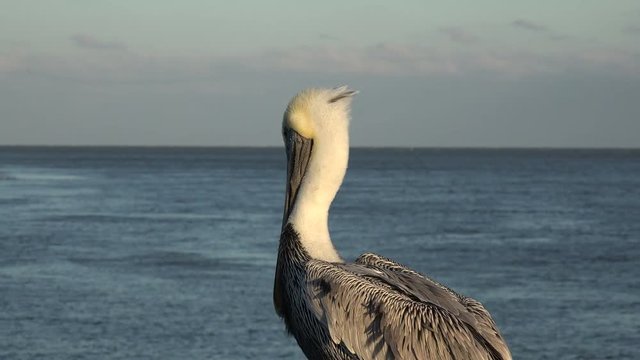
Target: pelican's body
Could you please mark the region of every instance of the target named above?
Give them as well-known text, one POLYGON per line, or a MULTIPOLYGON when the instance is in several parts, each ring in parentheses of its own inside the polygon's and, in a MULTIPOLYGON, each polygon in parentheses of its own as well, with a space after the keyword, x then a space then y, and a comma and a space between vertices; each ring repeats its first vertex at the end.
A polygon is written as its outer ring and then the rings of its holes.
POLYGON ((288 165, 287 190, 274 287, 274 302, 276 311, 284 320, 288 330, 296 339, 306 356, 313 359, 512 359, 509 350, 490 315, 478 301, 460 295, 431 279, 390 260, 374 254, 364 254, 352 263, 345 263, 334 248, 328 231, 328 211, 345 175, 348 159, 348 135, 349 107, 354 91, 343 87, 334 89, 308 89, 295 96, 284 114, 283 135, 287 149, 288 165))

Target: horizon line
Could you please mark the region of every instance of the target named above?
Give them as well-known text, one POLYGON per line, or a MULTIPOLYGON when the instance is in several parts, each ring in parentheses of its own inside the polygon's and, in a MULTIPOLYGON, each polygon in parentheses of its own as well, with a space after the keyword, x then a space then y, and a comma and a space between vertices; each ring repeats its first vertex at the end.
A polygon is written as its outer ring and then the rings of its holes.
MULTIPOLYGON (((351 149, 360 149, 419 150, 423 149, 428 150, 614 150, 631 151, 640 150, 640 146, 634 147, 620 146, 622 147, 606 146, 595 146, 591 147, 585 146, 468 146, 464 145, 450 146, 368 146, 356 145, 358 146, 350 146, 351 149)), ((41 144, 37 145, 29 144, 0 144, 0 148, 123 148, 174 149, 205 149, 209 148, 214 149, 280 149, 284 146, 276 145, 77 145, 41 144)))

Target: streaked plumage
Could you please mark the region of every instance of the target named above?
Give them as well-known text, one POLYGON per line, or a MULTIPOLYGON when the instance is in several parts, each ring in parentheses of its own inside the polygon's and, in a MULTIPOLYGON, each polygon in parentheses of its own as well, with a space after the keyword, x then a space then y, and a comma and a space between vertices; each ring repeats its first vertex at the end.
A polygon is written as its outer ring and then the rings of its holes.
POLYGON ((343 262, 333 247, 329 236, 327 220, 329 207, 344 177, 348 155, 348 133, 349 105, 354 91, 342 87, 334 89, 309 89, 298 94, 289 104, 283 122, 283 134, 287 148, 288 164, 287 191, 274 288, 274 302, 277 312, 284 320, 288 330, 295 338, 307 357, 315 359, 512 359, 509 350, 487 310, 478 301, 460 295, 443 285, 406 267, 378 255, 365 253, 352 263, 343 262))

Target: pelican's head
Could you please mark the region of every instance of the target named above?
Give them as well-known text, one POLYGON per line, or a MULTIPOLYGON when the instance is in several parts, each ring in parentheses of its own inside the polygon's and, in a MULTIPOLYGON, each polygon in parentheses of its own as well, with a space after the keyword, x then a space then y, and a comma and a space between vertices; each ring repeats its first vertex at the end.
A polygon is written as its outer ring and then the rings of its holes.
POLYGON ((348 129, 350 104, 352 97, 358 92, 343 86, 338 88, 328 89, 313 88, 304 90, 297 94, 289 103, 283 117, 282 132, 286 150, 288 163, 287 172, 287 188, 283 221, 284 227, 298 196, 299 190, 306 178, 313 177, 315 182, 311 189, 307 189, 308 197, 312 199, 317 198, 320 192, 331 193, 329 204, 333 198, 342 180, 346 167, 346 161, 348 157, 348 129), (332 182, 335 183, 337 178, 339 182, 335 190, 330 187, 332 182), (312 154, 316 154, 312 165, 312 154))

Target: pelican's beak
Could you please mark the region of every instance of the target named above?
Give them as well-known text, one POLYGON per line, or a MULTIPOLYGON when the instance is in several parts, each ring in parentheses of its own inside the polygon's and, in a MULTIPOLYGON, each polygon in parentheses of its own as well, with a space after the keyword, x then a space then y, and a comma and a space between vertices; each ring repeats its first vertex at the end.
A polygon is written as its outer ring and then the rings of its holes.
POLYGON ((296 199, 297 194, 308 166, 313 144, 313 140, 302 136, 292 129, 285 127, 283 134, 287 157, 287 186, 285 198, 284 211, 282 225, 282 229, 286 225, 296 199))

